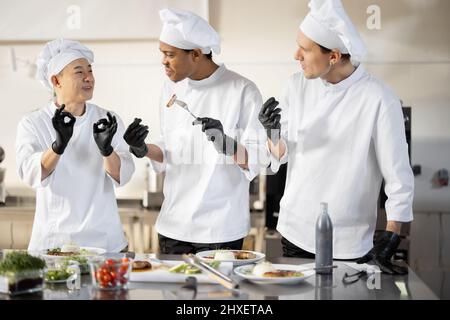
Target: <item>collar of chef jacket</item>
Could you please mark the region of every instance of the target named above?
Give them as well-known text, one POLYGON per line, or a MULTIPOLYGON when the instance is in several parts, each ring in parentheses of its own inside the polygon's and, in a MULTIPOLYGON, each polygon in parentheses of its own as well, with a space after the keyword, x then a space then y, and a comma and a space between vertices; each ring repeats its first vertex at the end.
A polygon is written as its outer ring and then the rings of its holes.
POLYGON ((204 87, 216 82, 226 71, 227 70, 224 64, 219 64, 219 67, 215 70, 213 74, 207 78, 200 80, 196 80, 188 79, 188 84, 189 86, 197 88, 204 87))
POLYGON ((336 84, 332 84, 324 80, 319 78, 323 88, 327 91, 337 92, 338 91, 344 91, 350 87, 355 83, 361 79, 365 73, 365 71, 364 67, 360 64, 351 75, 347 78, 336 84))
MULTIPOLYGON (((90 110, 90 107, 88 103, 85 103, 85 111, 83 115, 79 116, 75 116, 76 121, 74 125, 76 127, 84 123, 84 121, 88 118, 88 114, 90 110)), ((58 108, 54 101, 52 102, 49 107, 51 115, 52 118, 54 114, 57 108, 58 108)))

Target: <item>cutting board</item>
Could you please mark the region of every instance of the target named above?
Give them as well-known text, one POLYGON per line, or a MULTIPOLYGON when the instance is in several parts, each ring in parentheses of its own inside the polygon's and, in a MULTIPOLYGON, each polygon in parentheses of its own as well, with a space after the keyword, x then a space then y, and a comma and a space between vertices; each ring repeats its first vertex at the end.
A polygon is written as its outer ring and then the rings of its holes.
MULTIPOLYGON (((197 282, 200 283, 219 284, 212 279, 206 274, 202 273, 198 274, 188 274, 190 275, 169 272, 167 269, 162 267, 158 264, 153 261, 147 260, 156 268, 148 271, 139 271, 131 272, 130 277, 130 282, 161 282, 178 283, 182 283, 186 282, 186 278, 191 276, 197 278, 197 282)), ((219 267, 219 271, 228 276, 231 274, 234 265, 230 262, 222 262, 219 267)), ((170 266, 175 266, 183 263, 183 261, 163 260, 163 264, 170 266)))

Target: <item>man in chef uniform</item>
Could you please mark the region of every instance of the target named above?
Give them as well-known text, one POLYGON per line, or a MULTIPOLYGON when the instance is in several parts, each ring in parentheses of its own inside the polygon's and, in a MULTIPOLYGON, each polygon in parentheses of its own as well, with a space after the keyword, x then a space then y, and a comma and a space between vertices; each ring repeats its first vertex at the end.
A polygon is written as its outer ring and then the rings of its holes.
POLYGON ((271 168, 275 173, 281 164, 288 163, 285 192, 281 201, 277 230, 281 233, 284 256, 314 258, 315 248, 315 225, 319 212, 319 202, 328 202, 330 215, 333 225, 333 254, 335 259, 358 259, 358 263, 374 262, 384 272, 392 274, 404 274, 407 270, 394 264, 390 261, 400 241, 399 234, 402 222, 412 222, 413 176, 409 161, 402 111, 399 98, 384 84, 366 71, 360 63, 367 49, 339 0, 312 0, 309 5, 311 10, 301 24, 297 39, 298 48, 294 58, 300 62, 302 71, 291 76, 278 108, 278 102, 271 98, 264 105, 259 116, 270 137, 267 144, 271 153, 271 168), (377 240, 374 247, 373 240, 377 217, 377 202, 383 177, 388 198, 385 205, 388 221, 386 229, 377 240))
POLYGON ((160 116, 161 136, 152 144, 145 144, 144 140, 148 132, 147 126, 142 125, 138 119, 128 127, 124 138, 130 145, 130 151, 138 157, 148 156, 154 169, 159 172, 165 171, 164 192, 164 201, 156 223, 161 253, 193 253, 204 250, 227 249, 241 249, 244 238, 250 230, 249 197, 249 182, 270 162, 265 146, 266 138, 264 129, 258 121, 258 114, 262 104, 262 97, 254 83, 236 73, 229 70, 222 64, 218 65, 212 59, 212 53, 220 53, 220 36, 204 19, 190 12, 166 9, 159 12, 163 25, 160 37, 159 48, 163 56, 162 61, 169 80, 164 84, 160 104, 160 116), (173 94, 187 105, 194 117, 175 103, 171 108, 165 107, 173 94))
POLYGON ((18 125, 16 145, 17 168, 19 175, 24 182, 36 189, 36 209, 29 250, 36 251, 64 246, 69 243, 80 246, 99 247, 111 252, 119 252, 128 246, 123 232, 113 187, 122 186, 129 181, 134 171, 134 162, 123 137, 124 127, 120 118, 112 113, 95 105, 85 102, 92 98, 95 82, 92 70, 93 52, 78 42, 59 38, 45 45, 37 60, 37 78, 54 96, 54 101, 39 109, 26 115, 18 125))

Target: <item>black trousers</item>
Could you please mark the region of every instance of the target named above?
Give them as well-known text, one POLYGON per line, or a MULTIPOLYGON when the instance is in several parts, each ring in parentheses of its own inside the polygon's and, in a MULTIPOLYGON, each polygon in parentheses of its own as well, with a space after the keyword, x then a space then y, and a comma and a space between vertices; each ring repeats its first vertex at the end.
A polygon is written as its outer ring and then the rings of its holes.
POLYGON ((316 255, 312 253, 304 250, 298 247, 286 239, 283 236, 281 240, 283 252, 283 257, 292 257, 297 258, 314 259, 316 255))
MULTIPOLYGON (((315 259, 315 254, 312 253, 304 250, 298 247, 286 239, 286 238, 282 237, 281 241, 283 250, 283 257, 305 258, 306 259, 315 259)), ((355 261, 359 259, 360 258, 355 258, 357 259, 345 259, 345 261, 355 261)), ((333 259, 336 260, 343 260, 341 259, 333 259)))
POLYGON ((241 250, 243 245, 244 238, 229 242, 219 243, 194 243, 186 242, 170 238, 160 234, 158 234, 159 245, 159 249, 161 254, 185 254, 192 253, 194 254, 201 251, 214 250, 224 249, 237 250, 241 250))

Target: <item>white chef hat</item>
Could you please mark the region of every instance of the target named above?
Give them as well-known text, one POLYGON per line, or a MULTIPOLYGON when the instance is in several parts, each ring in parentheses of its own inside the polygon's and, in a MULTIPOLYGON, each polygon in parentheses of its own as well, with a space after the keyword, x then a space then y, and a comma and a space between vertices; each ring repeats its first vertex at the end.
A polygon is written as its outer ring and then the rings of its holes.
POLYGON ((53 86, 51 81, 51 77, 58 74, 66 66, 73 61, 84 57, 91 65, 94 60, 94 55, 92 51, 77 41, 62 39, 56 39, 46 44, 36 60, 37 69, 37 73, 36 77, 48 90, 53 91, 53 86))
POLYGON ((356 28, 346 13, 344 8, 340 0, 310 0, 309 5, 310 11, 303 21, 300 26, 301 31, 309 38, 315 42, 328 49, 337 49, 344 54, 350 54, 353 63, 357 63, 361 61, 366 53, 366 47, 356 28))
POLYGON ((203 54, 208 54, 212 51, 216 54, 220 54, 221 49, 220 44, 220 38, 217 32, 210 26, 208 22, 199 16, 189 11, 168 9, 164 9, 159 11, 160 18, 163 23, 161 34, 159 40, 172 46, 182 49, 188 50, 197 49, 201 49, 203 54))

